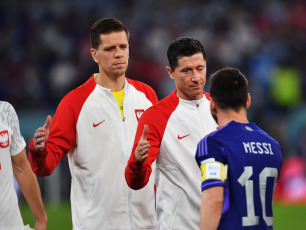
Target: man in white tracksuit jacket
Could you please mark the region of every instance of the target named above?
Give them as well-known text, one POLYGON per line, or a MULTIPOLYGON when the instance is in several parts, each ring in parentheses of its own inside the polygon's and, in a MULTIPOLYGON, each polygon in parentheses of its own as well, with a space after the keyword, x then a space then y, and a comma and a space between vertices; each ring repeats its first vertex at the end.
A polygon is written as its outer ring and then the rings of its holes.
POLYGON ((210 112, 209 94, 202 92, 206 81, 206 54, 202 45, 199 41, 189 38, 178 38, 171 43, 168 49, 167 54, 169 61, 169 65, 167 68, 169 75, 175 82, 176 86, 176 90, 167 97, 145 111, 139 121, 133 149, 127 166, 125 172, 126 181, 130 187, 137 190, 147 186, 149 181, 152 169, 151 165, 156 161, 156 184, 157 188, 156 195, 156 203, 158 223, 158 229, 166 230, 171 229, 179 229, 198 230, 200 226, 201 182, 202 174, 195 160, 195 155, 198 142, 206 135, 215 130, 217 126, 210 112))
POLYGON ((96 22, 91 29, 91 53, 94 60, 99 65, 99 73, 95 74, 84 84, 67 94, 60 103, 52 120, 48 117, 44 126, 38 129, 29 145, 30 152, 29 157, 33 171, 39 176, 50 175, 62 158, 68 155, 70 170, 72 179, 71 192, 71 204, 73 229, 100 230, 113 230, 156 229, 156 222, 154 188, 154 178, 153 174, 147 187, 139 191, 134 191, 127 186, 124 177, 124 172, 132 147, 138 121, 144 110, 156 103, 157 99, 155 92, 146 84, 125 77, 125 72, 127 68, 129 55, 128 38, 129 34, 125 26, 118 19, 106 18, 96 22))

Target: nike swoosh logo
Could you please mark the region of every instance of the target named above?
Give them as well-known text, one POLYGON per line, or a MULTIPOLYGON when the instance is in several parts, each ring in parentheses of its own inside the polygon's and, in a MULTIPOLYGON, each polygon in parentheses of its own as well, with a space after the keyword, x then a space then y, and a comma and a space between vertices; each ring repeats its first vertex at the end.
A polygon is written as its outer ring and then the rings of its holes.
POLYGON ((182 136, 180 137, 178 134, 178 138, 179 140, 184 138, 190 135, 189 133, 188 135, 182 136))
POLYGON ((106 120, 104 120, 98 123, 97 124, 93 123, 93 127, 97 127, 98 126, 106 120))

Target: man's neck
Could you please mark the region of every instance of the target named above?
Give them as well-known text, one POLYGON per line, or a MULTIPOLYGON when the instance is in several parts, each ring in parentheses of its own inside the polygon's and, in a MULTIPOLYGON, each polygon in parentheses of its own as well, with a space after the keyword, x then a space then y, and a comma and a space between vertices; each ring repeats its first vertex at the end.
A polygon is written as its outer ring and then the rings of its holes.
POLYGON ((124 86, 125 80, 125 76, 123 75, 118 77, 114 77, 104 76, 99 73, 95 78, 96 83, 100 85, 105 88, 109 89, 113 92, 116 92, 122 90, 124 86))
POLYGON ((220 128, 226 125, 232 121, 234 121, 240 123, 249 123, 249 122, 247 118, 246 110, 244 109, 242 109, 238 112, 232 110, 228 110, 224 111, 225 110, 219 110, 217 114, 219 128, 220 128))

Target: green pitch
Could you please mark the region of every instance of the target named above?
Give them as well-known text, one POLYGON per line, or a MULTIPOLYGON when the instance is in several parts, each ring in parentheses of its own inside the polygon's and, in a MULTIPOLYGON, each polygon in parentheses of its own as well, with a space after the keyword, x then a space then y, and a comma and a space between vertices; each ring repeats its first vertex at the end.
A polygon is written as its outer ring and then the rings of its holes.
MULTIPOLYGON (((302 206, 284 206, 279 204, 275 204, 273 208, 274 212, 274 230, 286 230, 290 229, 299 230, 304 230, 306 225, 306 205, 302 206)), ((66 202, 68 203, 63 203, 58 205, 50 204, 45 204, 46 209, 48 217, 48 230, 71 230, 72 228, 71 216, 70 203, 66 202)), ((22 216, 25 224, 29 224, 33 229, 35 222, 35 220, 27 204, 24 204, 20 206, 22 216)))
MULTIPOLYGON (((44 203, 48 218, 48 225, 47 229, 50 230, 71 230, 72 228, 72 223, 71 210, 70 203, 67 202, 56 205, 54 204, 45 204, 44 203)), ((33 215, 30 209, 26 203, 24 203, 24 204, 20 206, 21 214, 25 225, 29 224, 33 229, 35 224, 35 220, 33 215)))
POLYGON ((290 229, 299 230, 304 230, 306 225, 306 205, 285 206, 283 205, 278 204, 274 204, 273 208, 274 216, 274 229, 277 230, 286 230, 290 229))

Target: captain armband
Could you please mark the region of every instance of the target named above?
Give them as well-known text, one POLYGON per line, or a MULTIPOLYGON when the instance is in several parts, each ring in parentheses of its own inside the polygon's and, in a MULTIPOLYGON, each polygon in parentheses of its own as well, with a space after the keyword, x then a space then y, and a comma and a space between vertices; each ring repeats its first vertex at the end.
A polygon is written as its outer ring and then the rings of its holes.
POLYGON ((206 181, 207 180, 220 180, 224 182, 226 181, 227 177, 228 166, 223 164, 223 163, 217 161, 216 162, 214 158, 209 158, 209 159, 202 161, 200 166, 202 173, 202 182, 206 181))

